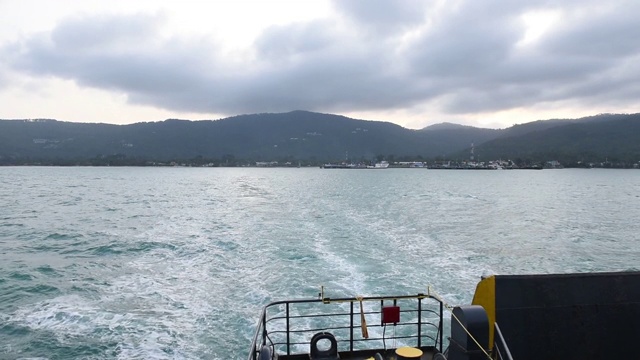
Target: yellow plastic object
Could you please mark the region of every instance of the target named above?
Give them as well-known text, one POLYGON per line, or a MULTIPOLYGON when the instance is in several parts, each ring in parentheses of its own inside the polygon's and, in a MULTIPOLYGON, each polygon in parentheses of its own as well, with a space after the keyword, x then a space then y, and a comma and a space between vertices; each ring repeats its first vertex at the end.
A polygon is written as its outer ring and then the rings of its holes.
POLYGON ((477 285, 472 304, 475 305, 481 305, 486 311, 489 321, 489 341, 488 348, 492 349, 494 341, 494 324, 496 321, 495 299, 496 295, 496 280, 495 275, 489 277, 483 278, 477 285))
POLYGON ((396 350, 396 354, 398 357, 398 359, 419 359, 423 354, 422 350, 416 348, 410 347, 401 347, 397 349, 396 350))

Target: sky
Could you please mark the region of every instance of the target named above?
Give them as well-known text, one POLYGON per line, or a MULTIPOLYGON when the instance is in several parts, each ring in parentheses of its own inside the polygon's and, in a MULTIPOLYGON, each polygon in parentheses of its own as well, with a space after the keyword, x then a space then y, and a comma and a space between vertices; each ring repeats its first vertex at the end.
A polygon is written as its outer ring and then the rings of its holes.
POLYGON ((632 0, 520 0, 319 0, 263 1, 77 0, 0 0, 0 119, 50 118, 66 121, 123 124, 176 118, 194 120, 217 119, 243 114, 274 113, 303 110, 342 115, 358 119, 392 122, 415 130, 435 123, 448 122, 490 128, 503 128, 532 121, 556 118, 576 118, 604 113, 640 113, 640 1, 632 0))

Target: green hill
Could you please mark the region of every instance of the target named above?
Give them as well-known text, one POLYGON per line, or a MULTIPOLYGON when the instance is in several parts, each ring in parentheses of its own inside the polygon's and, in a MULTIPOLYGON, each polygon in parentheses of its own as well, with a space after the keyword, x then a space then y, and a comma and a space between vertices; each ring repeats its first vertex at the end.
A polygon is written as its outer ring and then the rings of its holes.
POLYGON ((395 160, 425 160, 437 158, 468 159, 470 144, 474 144, 476 153, 482 160, 516 158, 532 161, 560 160, 565 162, 592 161, 620 161, 636 163, 640 158, 640 114, 626 115, 602 115, 580 119, 539 121, 514 126, 503 130, 485 129, 448 123, 433 125, 420 130, 407 129, 393 123, 352 119, 342 116, 302 111, 294 111, 290 113, 241 115, 223 119, 202 121, 170 120, 122 125, 75 123, 52 120, 0 120, 0 164, 46 163, 51 164, 104 164, 116 159, 118 164, 143 164, 148 161, 159 162, 180 161, 249 163, 257 161, 292 161, 313 164, 348 159, 352 161, 395 160))
POLYGON ((640 161, 640 114, 622 115, 607 114, 574 120, 556 120, 547 122, 541 121, 529 124, 519 125, 505 130, 502 136, 476 147, 476 153, 481 154, 484 159, 508 158, 526 160, 530 162, 538 162, 550 160, 557 160, 564 164, 571 166, 587 163, 599 163, 603 162, 632 164, 640 161))

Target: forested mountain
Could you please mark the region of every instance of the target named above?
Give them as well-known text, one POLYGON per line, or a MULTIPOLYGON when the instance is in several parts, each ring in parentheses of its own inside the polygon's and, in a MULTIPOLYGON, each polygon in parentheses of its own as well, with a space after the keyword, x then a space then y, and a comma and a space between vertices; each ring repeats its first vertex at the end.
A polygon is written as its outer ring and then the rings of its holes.
POLYGON ((45 163, 58 163, 101 164, 100 159, 118 159, 120 163, 137 164, 148 161, 166 162, 198 159, 202 161, 215 160, 252 162, 259 161, 303 161, 307 163, 318 163, 348 159, 352 161, 393 160, 411 160, 456 157, 468 158, 470 145, 474 142, 476 152, 483 160, 518 157, 539 161, 563 159, 594 161, 607 157, 625 159, 636 163, 640 157, 640 114, 628 115, 604 115, 574 120, 550 120, 518 125, 503 130, 485 129, 453 124, 436 124, 420 130, 412 130, 387 122, 358 120, 336 115, 299 111, 287 113, 243 115, 211 121, 170 120, 122 125, 75 123, 52 120, 0 120, 0 164, 45 163))
POLYGON ((500 137, 482 144, 476 148, 476 152, 481 153, 484 159, 507 158, 537 161, 541 159, 558 160, 566 164, 611 162, 616 163, 638 163, 640 159, 640 114, 625 115, 615 114, 602 115, 575 120, 568 120, 538 121, 534 123, 515 126, 505 130, 500 137))
POLYGON ((496 136, 496 130, 469 128, 458 132, 446 130, 435 133, 412 130, 387 122, 356 120, 341 116, 301 111, 279 114, 264 114, 242 115, 214 121, 196 121, 174 120, 126 125, 84 124, 46 120, 0 120, 0 157, 15 159, 82 159, 115 155, 161 161, 200 157, 209 158, 233 157, 237 159, 250 159, 256 161, 265 161, 283 159, 314 159, 318 161, 353 160, 368 160, 390 156, 425 157, 446 154, 463 148, 478 138, 487 140, 496 136))

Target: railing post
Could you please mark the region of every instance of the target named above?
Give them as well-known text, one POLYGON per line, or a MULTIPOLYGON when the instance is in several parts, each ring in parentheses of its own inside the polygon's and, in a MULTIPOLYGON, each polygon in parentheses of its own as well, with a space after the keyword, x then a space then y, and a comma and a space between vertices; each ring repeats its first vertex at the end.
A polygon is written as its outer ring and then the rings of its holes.
MULTIPOLYGON (((261 329, 256 330, 248 359, 257 360, 260 356, 260 348, 270 342, 273 349, 277 353, 288 356, 297 356, 296 349, 292 349, 292 345, 305 344, 304 339, 299 339, 296 334, 319 330, 324 331, 332 329, 345 329, 343 306, 340 307, 341 311, 334 313, 315 312, 311 309, 301 308, 295 311, 293 316, 291 306, 303 303, 316 303, 321 302, 325 304, 349 302, 349 340, 348 352, 356 352, 356 342, 366 341, 364 338, 355 339, 356 335, 355 303, 359 298, 339 298, 335 299, 323 298, 318 300, 307 299, 271 302, 263 310, 258 325, 261 329), (298 322, 298 318, 314 317, 316 316, 337 316, 341 318, 341 326, 316 329, 312 327, 307 329, 298 322), (277 313, 270 317, 267 308, 280 308, 277 313), (285 311, 282 315, 281 305, 285 305, 285 311), (272 340, 271 333, 277 334, 272 340), (283 330, 282 319, 286 323, 283 330), (292 330, 292 322, 296 323, 292 330), (286 351, 281 347, 286 345, 286 351)), ((444 303, 434 296, 418 293, 420 294, 394 297, 370 297, 365 300, 379 301, 381 309, 390 301, 397 307, 399 300, 418 300, 417 306, 413 311, 410 306, 400 312, 411 313, 418 311, 417 323, 406 319, 401 325, 415 325, 418 333, 407 336, 401 336, 401 338, 417 338, 416 342, 418 347, 423 347, 423 335, 428 339, 441 343, 435 348, 442 352, 443 345, 443 315, 444 303), (432 312, 435 313, 431 303, 425 305, 422 300, 426 298, 438 301, 440 306, 440 323, 430 322, 432 312), (422 334, 424 325, 432 326, 438 329, 438 333, 432 338, 430 330, 425 330, 427 334, 422 334), (427 310, 428 316, 422 313, 427 310)), ((383 320, 382 309, 380 311, 380 327, 388 325, 383 320)), ((344 343, 348 340, 344 339, 339 341, 343 350, 348 351, 344 343)), ((397 341, 397 336, 394 331, 393 341, 397 341)), ((375 340, 386 340, 383 338, 374 337, 375 340)))
POLYGON ((353 301, 351 301, 350 304, 350 351, 353 352, 354 329, 354 312, 353 310, 354 306, 353 305, 353 301))
MULTIPOLYGON (((261 346, 266 344, 266 341, 268 333, 266 328, 267 310, 265 307, 263 314, 262 321, 262 329, 263 327, 262 337, 261 346)), ((253 359, 255 360, 256 358, 256 350, 258 350, 254 348, 253 355, 253 359)))
POLYGON ((440 348, 439 351, 442 352, 443 350, 443 302, 441 301, 439 301, 440 305, 440 312, 439 331, 439 344, 440 348))
POLYGON ((286 304, 286 328, 287 348, 287 354, 288 356, 291 355, 290 350, 290 327, 289 318, 290 314, 289 303, 288 301, 286 304))
POLYGON ((421 346, 421 334, 422 314, 422 298, 418 298, 418 325, 417 323, 418 330, 418 334, 417 345, 419 349, 421 346))
POLYGON ((494 323, 495 331, 496 335, 494 339, 494 349, 497 349, 498 353, 500 353, 500 359, 506 359, 511 360, 513 359, 509 348, 507 344, 499 327, 497 322, 494 323), (505 354, 505 356, 502 355, 502 351, 499 351, 501 347, 505 354))

